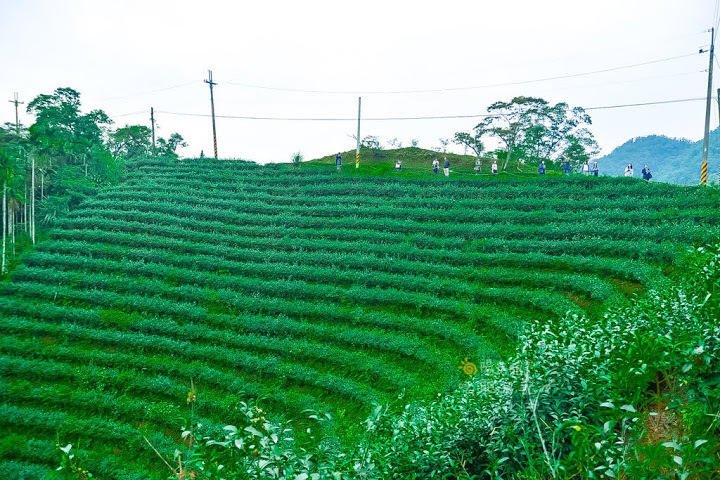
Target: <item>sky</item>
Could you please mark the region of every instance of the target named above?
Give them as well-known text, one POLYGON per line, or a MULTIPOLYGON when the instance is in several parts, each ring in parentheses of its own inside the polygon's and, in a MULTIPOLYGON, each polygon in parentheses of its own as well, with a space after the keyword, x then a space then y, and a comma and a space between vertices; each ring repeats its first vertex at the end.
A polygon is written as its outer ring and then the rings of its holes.
MULTIPOLYGON (((208 71, 212 69, 219 158, 245 158, 263 163, 288 161, 296 151, 309 159, 355 149, 358 97, 362 97, 361 137, 376 135, 385 146, 394 138, 407 147, 414 138, 423 148, 436 149, 457 131, 469 131, 480 121, 480 117, 412 120, 375 120, 371 119, 480 115, 495 101, 526 95, 588 108, 706 97, 709 54, 698 51, 709 46, 719 0, 605 0, 403 1, 281 1, 45 0, 0 0, 0 92, 10 101, 16 91, 25 105, 39 94, 49 94, 59 87, 70 87, 80 92, 83 112, 101 108, 113 119, 115 127, 139 124, 150 126, 150 107, 154 108, 158 137, 180 132, 189 145, 178 153, 186 158, 213 154, 208 71), (263 120, 231 117, 285 118, 294 120, 263 120), (305 121, 300 118, 337 119, 305 121)), ((702 138, 705 118, 704 100, 636 107, 587 110, 593 121, 591 129, 604 154, 633 137, 658 134, 695 140, 702 138)), ((14 122, 15 112, 12 102, 1 101, 0 122, 14 122)), ((21 105, 20 121, 27 126, 34 122, 21 105)), ((718 107, 714 101, 711 128, 718 127, 718 107)), ((460 146, 450 146, 450 151, 463 152, 460 146)))

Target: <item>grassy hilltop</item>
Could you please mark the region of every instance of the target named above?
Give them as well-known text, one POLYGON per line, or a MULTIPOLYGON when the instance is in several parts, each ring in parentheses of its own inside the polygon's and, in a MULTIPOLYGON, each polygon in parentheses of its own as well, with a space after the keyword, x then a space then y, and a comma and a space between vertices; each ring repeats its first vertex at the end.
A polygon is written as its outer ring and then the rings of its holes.
MULTIPOLYGON (((403 171, 410 173, 432 173, 432 160, 436 158, 440 161, 441 174, 442 166, 445 156, 451 163, 451 171, 461 175, 474 174, 474 169, 476 157, 469 155, 460 155, 452 153, 441 153, 416 147, 409 147, 393 149, 372 149, 362 146, 361 153, 361 162, 366 173, 377 174, 394 170, 396 159, 402 159, 403 171)), ((350 169, 355 167, 355 150, 345 152, 341 152, 343 167, 350 169)), ((335 153, 318 159, 310 160, 307 164, 328 164, 335 165, 335 153)), ((489 174, 492 161, 490 157, 481 159, 483 174, 489 174)))
MULTIPOLYGON (((626 178, 471 176, 475 158, 447 154, 458 174, 450 178, 428 173, 435 153, 415 148, 402 150, 407 175, 381 172, 398 151, 367 161, 355 173, 353 152, 343 153, 344 171, 336 173, 333 156, 296 167, 235 161, 146 159, 134 166, 119 185, 107 188, 67 216, 18 268, 0 292, 0 470, 41 476, 58 466, 55 444, 78 443, 87 452, 86 465, 99 478, 167 478, 168 470, 143 439, 143 435, 165 456, 189 445, 180 428, 200 423, 210 429, 247 421, 239 402, 252 400, 275 418, 302 418, 305 410, 331 412, 335 420, 324 425, 324 433, 351 443, 360 422, 379 402, 399 411, 407 402, 423 402, 452 391, 469 378, 461 368, 466 361, 490 367, 511 356, 527 322, 551 322, 567 313, 599 319, 609 306, 629 306, 632 296, 657 286, 680 262, 687 247, 714 241, 720 225, 718 190, 653 184, 626 178)), ((300 419, 295 425, 302 442, 310 426, 300 419)))

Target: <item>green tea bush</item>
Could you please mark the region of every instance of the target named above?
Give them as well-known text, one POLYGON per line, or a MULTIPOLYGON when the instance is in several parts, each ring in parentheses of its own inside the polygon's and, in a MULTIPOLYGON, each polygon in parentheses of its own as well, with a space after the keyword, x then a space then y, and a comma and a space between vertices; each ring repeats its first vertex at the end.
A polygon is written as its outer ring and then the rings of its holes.
MULTIPOLYGON (((720 476, 720 364, 720 329, 714 316, 720 302, 707 291, 720 281, 718 248, 703 248, 693 254, 694 270, 635 299, 630 306, 610 309, 600 320, 579 315, 567 315, 550 322, 529 322, 514 356, 506 362, 481 364, 479 374, 449 394, 441 395, 434 401, 410 404, 397 414, 378 404, 369 416, 356 443, 349 447, 326 439, 297 443, 292 424, 269 421, 255 405, 241 404, 240 410, 248 417, 247 425, 225 427, 223 434, 197 433, 197 445, 183 465, 201 478, 361 478, 365 479, 450 478, 628 478, 705 479, 720 476)), ((331 421, 330 416, 311 418, 331 421)))

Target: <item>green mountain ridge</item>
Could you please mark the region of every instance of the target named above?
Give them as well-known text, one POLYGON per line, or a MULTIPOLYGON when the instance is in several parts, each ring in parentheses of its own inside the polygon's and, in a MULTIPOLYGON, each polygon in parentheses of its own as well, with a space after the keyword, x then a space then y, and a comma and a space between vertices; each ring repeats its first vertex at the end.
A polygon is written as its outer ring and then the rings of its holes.
MULTIPOLYGON (((623 175, 625 166, 629 163, 633 164, 637 176, 646 163, 650 166, 654 180, 664 182, 690 185, 699 183, 702 157, 702 140, 694 142, 687 139, 669 137, 662 135, 652 135, 631 139, 615 149, 609 154, 597 160, 602 173, 609 175, 623 175)), ((708 182, 717 183, 717 173, 720 166, 720 128, 711 132, 709 144, 708 167, 708 182)))

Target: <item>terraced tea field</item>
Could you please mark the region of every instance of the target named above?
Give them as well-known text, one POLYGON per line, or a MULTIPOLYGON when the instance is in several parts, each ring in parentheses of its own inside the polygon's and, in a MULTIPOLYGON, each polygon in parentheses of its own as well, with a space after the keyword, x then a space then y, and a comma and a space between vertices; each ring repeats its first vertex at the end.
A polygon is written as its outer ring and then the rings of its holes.
POLYGON ((274 414, 297 418, 304 409, 327 409, 339 417, 338 432, 364 417, 373 402, 397 404, 431 397, 452 388, 465 377, 458 367, 465 358, 479 365, 507 356, 524 321, 586 311, 591 316, 652 282, 689 246, 717 238, 719 193, 714 189, 686 188, 614 178, 483 179, 372 177, 336 173, 334 167, 295 168, 230 161, 195 160, 176 163, 148 160, 136 166, 119 186, 108 188, 59 223, 50 240, 41 243, 1 288, 0 314, 0 471, 30 472, 40 477, 58 465, 55 442, 78 444, 91 452, 87 463, 99 478, 147 478, 151 463, 154 478, 164 478, 168 472, 141 437, 146 436, 161 452, 171 454, 182 442, 179 429, 191 421, 220 426, 237 420, 237 402, 253 397, 274 414), (197 403, 187 405, 191 381, 197 392, 197 403))

